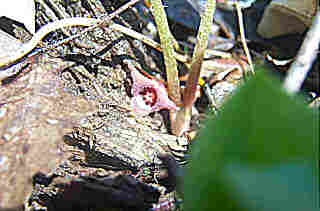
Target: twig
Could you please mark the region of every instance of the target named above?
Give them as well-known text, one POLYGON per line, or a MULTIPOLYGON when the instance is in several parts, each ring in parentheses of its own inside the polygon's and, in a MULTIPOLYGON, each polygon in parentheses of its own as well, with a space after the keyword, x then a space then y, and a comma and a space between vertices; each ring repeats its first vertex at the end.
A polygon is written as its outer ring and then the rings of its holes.
MULTIPOLYGON (((113 23, 108 27, 112 30, 120 32, 136 39, 141 41, 157 50, 162 52, 162 49, 160 44, 148 37, 144 35, 133 30, 118 24, 113 23)), ((209 56, 207 55, 214 56, 225 58, 231 58, 231 54, 226 52, 209 49, 206 49, 206 51, 204 57, 209 56)), ((183 63, 189 68, 191 68, 191 59, 188 55, 184 55, 180 54, 175 51, 173 53, 175 59, 183 63)))
MULTIPOLYGON (((57 16, 56 16, 52 10, 47 4, 44 0, 38 0, 39 4, 43 7, 46 12, 47 15, 48 13, 49 18, 53 20, 54 21, 52 22, 57 21, 59 20, 57 16)), ((64 35, 69 36, 70 36, 70 33, 65 29, 61 29, 64 34, 64 35)))
MULTIPOLYGON (((33 37, 30 41, 25 44, 17 51, 13 54, 6 57, 0 58, 0 67, 11 64, 30 53, 41 41, 46 35, 55 30, 59 29, 63 29, 63 27, 74 26, 90 26, 86 29, 80 33, 63 40, 52 45, 46 46, 39 51, 32 53, 35 55, 41 52, 45 52, 46 50, 53 49, 74 39, 97 27, 105 21, 101 19, 87 18, 66 18, 61 20, 57 20, 42 27, 33 37)), ((162 51, 160 44, 146 36, 133 30, 118 24, 112 24, 108 27, 112 30, 117 31, 139 40, 152 47, 159 51, 162 51)), ((191 68, 191 58, 187 55, 183 55, 178 53, 174 50, 174 58, 191 68)), ((231 55, 228 53, 207 49, 208 54, 224 58, 229 58, 231 55)), ((111 19, 124 10, 122 7, 108 17, 111 19)), ((125 8, 136 2, 132 1, 127 4, 125 8)), ((64 30, 66 35, 67 35, 67 31, 64 30)))
POLYGON ((133 0, 121 7, 111 14, 98 19, 90 18, 74 18, 64 19, 50 23, 44 26, 34 35, 30 41, 22 45, 21 49, 6 57, 0 59, 0 67, 8 65, 16 61, 31 52, 44 37, 51 32, 64 27, 81 25, 84 26, 90 26, 90 27, 78 34, 70 37, 49 47, 51 49, 70 41, 82 35, 107 22, 117 16, 122 12, 133 5, 140 0, 133 0))
POLYGON ((109 15, 104 15, 100 17, 98 17, 99 21, 94 25, 91 26, 84 30, 80 33, 70 37, 49 47, 50 48, 55 48, 70 41, 75 39, 76 38, 81 36, 104 24, 109 24, 110 19, 111 20, 130 7, 131 7, 135 4, 141 0, 132 0, 119 8, 114 12, 109 15))
POLYGON ((236 8, 238 16, 238 20, 239 24, 240 32, 241 41, 246 55, 247 57, 250 69, 250 70, 254 75, 254 69, 252 59, 246 42, 245 35, 245 31, 243 21, 243 17, 240 4, 239 5, 238 1, 235 1, 234 4, 236 8))
MULTIPOLYGON (((161 45, 155 41, 148 37, 144 35, 133 30, 118 24, 112 24, 108 27, 112 30, 120 32, 136 39, 139 40, 152 47, 159 51, 162 51, 161 45)), ((181 55, 174 51, 173 54, 174 54, 174 58, 181 62, 185 63, 187 65, 189 64, 191 60, 189 56, 187 55, 181 55)), ((220 55, 224 56, 223 54, 219 54, 219 52, 214 52, 217 54, 215 55, 220 55)))
POLYGON ((16 61, 26 55, 34 49, 43 38, 51 32, 61 28, 64 27, 80 25, 85 26, 90 26, 96 24, 97 24, 97 19, 87 18, 67 18, 69 19, 64 19, 53 22, 48 24, 44 26, 34 35, 30 41, 22 45, 20 49, 16 51, 12 54, 5 57, 0 61, 0 66, 4 66, 12 63, 16 61))
POLYGON ((313 63, 317 56, 320 40, 320 12, 319 10, 314 18, 313 23, 307 34, 297 55, 295 61, 291 65, 289 70, 284 82, 284 87, 289 93, 293 94, 299 91, 300 88, 307 75, 308 72, 311 68, 313 63))
MULTIPOLYGON (((91 18, 65 18, 67 19, 58 20, 47 25, 42 28, 35 34, 34 38, 27 43, 22 46, 17 52, 4 58, 0 59, 0 65, 7 65, 16 61, 31 52, 41 41, 47 34, 51 32, 50 30, 55 30, 62 27, 71 25, 74 26, 78 25, 83 26, 90 26, 90 23, 94 24, 94 22, 99 22, 103 20, 91 18)), ((133 30, 118 24, 114 23, 108 26, 111 30, 120 32, 143 42, 159 51, 162 51, 160 44, 148 37, 144 35, 133 30)), ((191 58, 187 55, 183 55, 178 53, 174 51, 174 58, 186 65, 190 68, 191 66, 191 58)), ((229 58, 231 55, 227 53, 218 51, 212 51, 208 49, 206 51, 211 51, 210 54, 224 58, 229 58)), ((42 53, 49 49, 53 49, 59 44, 53 44, 55 45, 45 47, 41 49, 42 53)), ((32 56, 36 55, 36 51, 32 56)), ((63 42, 67 42, 64 39, 63 42)), ((60 45, 64 43, 59 43, 60 45)))

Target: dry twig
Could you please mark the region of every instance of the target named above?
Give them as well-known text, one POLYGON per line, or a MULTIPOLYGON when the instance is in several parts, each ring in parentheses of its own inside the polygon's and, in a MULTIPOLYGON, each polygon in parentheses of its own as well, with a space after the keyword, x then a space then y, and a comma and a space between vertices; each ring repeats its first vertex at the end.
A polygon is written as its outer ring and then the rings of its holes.
POLYGON ((43 38, 51 32, 61 28, 64 27, 81 25, 84 26, 91 26, 95 24, 97 24, 97 19, 87 18, 67 18, 69 19, 64 19, 53 22, 48 24, 43 27, 34 35, 30 41, 22 45, 22 47, 17 51, 16 51, 12 54, 5 57, 0 60, 0 66, 4 66, 12 63, 16 61, 29 53, 40 43, 43 38))
POLYGON ((288 92, 293 94, 299 91, 300 88, 307 75, 308 72, 311 68, 313 63, 317 56, 320 40, 320 12, 319 10, 314 18, 313 23, 304 40, 295 60, 291 65, 289 70, 284 82, 284 87, 288 92))
POLYGON ((250 68, 250 70, 254 75, 254 69, 252 60, 248 47, 246 43, 245 35, 245 31, 243 21, 243 17, 241 9, 241 5, 237 2, 239 1, 235 1, 234 3, 237 11, 238 17, 239 26, 240 30, 240 35, 242 44, 247 57, 250 68))
MULTIPOLYGON (((70 26, 90 26, 90 27, 78 34, 56 43, 48 48, 53 49, 78 37, 102 25, 108 23, 112 19, 139 1, 140 0, 132 0, 109 15, 102 17, 98 19, 92 18, 72 18, 64 19, 50 23, 44 26, 34 35, 30 41, 23 45, 22 45, 21 49, 6 57, 0 59, 0 67, 8 65, 15 62, 32 51, 47 34, 58 29, 70 26)), ((39 51, 35 53, 42 52, 39 51)))

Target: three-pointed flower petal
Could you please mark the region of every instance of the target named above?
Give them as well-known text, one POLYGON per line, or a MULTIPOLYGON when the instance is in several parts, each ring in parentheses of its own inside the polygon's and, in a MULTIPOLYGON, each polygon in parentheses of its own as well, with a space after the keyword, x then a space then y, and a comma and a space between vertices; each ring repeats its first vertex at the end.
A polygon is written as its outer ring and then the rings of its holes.
POLYGON ((155 79, 150 79, 139 72, 132 64, 128 64, 128 66, 131 71, 131 75, 133 80, 132 91, 133 97, 131 101, 131 105, 134 112, 140 115, 147 115, 152 112, 158 111, 162 109, 169 109, 169 110, 173 109, 178 110, 178 108, 173 101, 169 99, 167 91, 164 85, 159 81, 155 79))

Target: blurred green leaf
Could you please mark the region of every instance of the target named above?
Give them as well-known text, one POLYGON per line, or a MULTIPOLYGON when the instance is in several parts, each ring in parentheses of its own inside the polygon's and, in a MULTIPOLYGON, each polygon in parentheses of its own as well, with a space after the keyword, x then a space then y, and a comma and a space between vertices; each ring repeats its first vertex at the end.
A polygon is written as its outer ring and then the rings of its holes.
POLYGON ((206 127, 201 133, 192 148, 192 159, 184 180, 185 210, 217 210, 221 211, 230 210, 316 210, 316 198, 317 176, 315 171, 318 164, 315 160, 318 149, 319 131, 319 125, 318 114, 306 107, 298 97, 288 96, 282 89, 280 82, 266 74, 262 70, 258 70, 256 75, 251 78, 225 105, 222 111, 216 119, 212 119, 207 122, 206 127))

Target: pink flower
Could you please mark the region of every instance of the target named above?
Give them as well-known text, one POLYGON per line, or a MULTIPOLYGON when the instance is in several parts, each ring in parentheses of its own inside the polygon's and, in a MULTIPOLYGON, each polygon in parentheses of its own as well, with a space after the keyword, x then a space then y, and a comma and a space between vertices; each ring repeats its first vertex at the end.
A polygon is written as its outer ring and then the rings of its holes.
POLYGON ((128 66, 131 71, 131 74, 133 81, 132 91, 133 97, 131 101, 131 105, 134 112, 140 115, 147 115, 152 112, 158 111, 162 109, 173 109, 178 110, 178 107, 169 99, 167 91, 164 85, 159 81, 155 79, 150 79, 139 72, 132 64, 128 63, 128 66))

